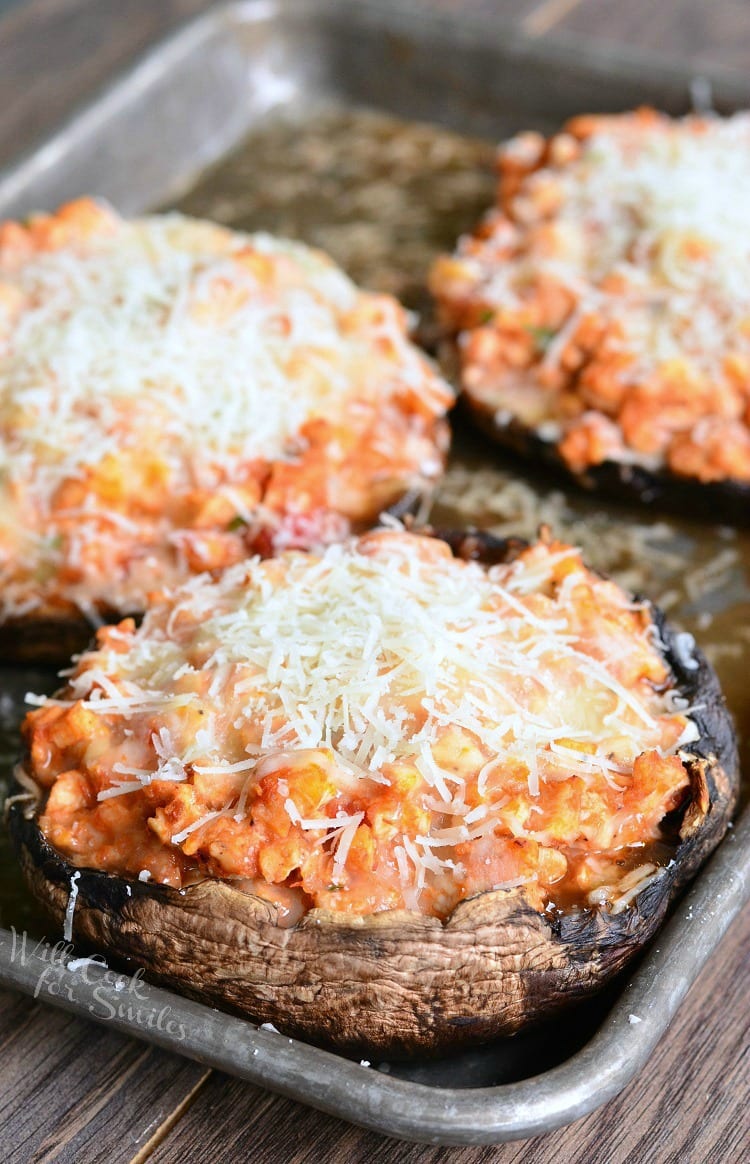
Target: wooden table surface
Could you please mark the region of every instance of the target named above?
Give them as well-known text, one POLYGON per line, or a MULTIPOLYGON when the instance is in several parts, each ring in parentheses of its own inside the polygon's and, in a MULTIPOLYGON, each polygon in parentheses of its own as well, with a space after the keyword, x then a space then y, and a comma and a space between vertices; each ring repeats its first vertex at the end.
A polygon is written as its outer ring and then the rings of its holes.
MULTIPOLYGON (((10 992, 0 992, 0 1142, 7 1161, 65 1161, 73 1164, 196 1161, 278 1164, 379 1162, 473 1164, 575 1164, 740 1164, 750 1158, 750 913, 745 912, 696 984, 646 1071, 613 1102, 570 1127, 534 1140, 496 1147, 447 1149, 401 1144, 346 1124, 10 992)), ((3 6, 0 18, 0 165, 26 149, 159 36, 209 5, 205 0, 32 0, 3 6)), ((435 7, 483 10, 537 38, 553 37, 561 32, 644 48, 668 58, 747 71, 750 66, 750 3, 746 0, 540 0, 433 0, 435 7)))

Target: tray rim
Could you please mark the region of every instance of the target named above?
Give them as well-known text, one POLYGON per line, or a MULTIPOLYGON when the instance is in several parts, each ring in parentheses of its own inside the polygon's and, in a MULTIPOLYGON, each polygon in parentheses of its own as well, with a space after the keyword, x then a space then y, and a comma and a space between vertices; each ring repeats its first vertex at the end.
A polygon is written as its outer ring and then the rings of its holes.
MULTIPOLYGON (((188 1042, 126 1022, 103 1019, 92 1012, 87 982, 62 959, 63 973, 70 975, 72 994, 45 998, 52 1004, 225 1071, 386 1135, 422 1142, 458 1145, 496 1143, 547 1133, 594 1110, 618 1094, 646 1063, 719 940, 750 897, 750 809, 749 805, 674 910, 613 1007, 589 1043, 559 1066, 523 1081, 479 1088, 448 1088, 398 1079, 363 1067, 335 1053, 275 1034, 149 984, 155 1011, 168 1005, 173 1013, 198 1024, 199 1038, 188 1042), (679 956, 689 959, 692 973, 669 978, 679 956), (646 1009, 659 1016, 657 1021, 632 1022, 630 1016, 646 1009), (242 1054, 226 1050, 231 1037, 238 1039, 242 1054)), ((31 151, 0 172, 0 207, 19 194, 37 175, 62 163, 71 142, 104 122, 157 74, 179 67, 180 61, 215 33, 250 23, 283 25, 289 18, 337 19, 351 26, 378 30, 441 31, 473 44, 494 36, 499 54, 518 56, 531 67, 558 63, 578 68, 583 74, 614 76, 635 82, 658 68, 660 80, 679 93, 688 91, 696 70, 661 61, 647 53, 578 44, 568 35, 538 41, 515 31, 498 41, 498 17, 434 12, 417 4, 405 9, 394 0, 357 0, 241 0, 216 7, 176 30, 152 48, 31 151)), ((39 978, 12 956, 14 934, 0 928, 0 984, 33 994, 39 978)), ((750 104, 750 88, 735 71, 711 68, 699 72, 710 81, 721 105, 750 104)), ((107 986, 94 982, 101 997, 107 986)))
POLYGON ((639 84, 643 74, 658 75, 661 83, 675 94, 690 94, 695 81, 707 82, 713 99, 721 107, 750 107, 750 84, 739 71, 718 65, 699 69, 662 59, 656 54, 629 46, 609 46, 605 41, 580 43, 574 34, 563 32, 543 37, 526 36, 520 28, 503 29, 503 40, 499 39, 500 18, 484 13, 461 14, 434 11, 420 0, 405 6, 397 0, 224 0, 210 10, 183 23, 146 50, 63 119, 47 136, 0 166, 0 210, 43 172, 54 167, 74 140, 95 128, 167 67, 173 68, 197 45, 206 41, 214 32, 242 25, 269 23, 279 24, 304 16, 315 19, 337 18, 348 25, 391 31, 435 32, 473 44, 497 44, 498 50, 529 65, 558 65, 578 70, 583 74, 639 84))
POLYGON ((613 1098, 643 1069, 698 974, 671 976, 675 962, 689 955, 698 973, 750 896, 750 812, 748 808, 658 934, 659 947, 651 948, 593 1038, 564 1064, 521 1081, 477 1088, 447 1088, 396 1078, 328 1051, 260 1027, 142 981, 148 996, 137 995, 142 1013, 154 1018, 148 1027, 116 1014, 123 999, 122 986, 108 985, 109 967, 70 957, 71 947, 63 942, 53 944, 25 935, 40 953, 37 964, 16 954, 25 934, 0 928, 0 983, 78 1015, 238 1077, 384 1135, 412 1141, 445 1145, 494 1144, 543 1134, 585 1116, 613 1098), (158 1028, 158 1016, 165 1010, 190 1033, 183 1037, 158 1028), (53 966, 56 971, 40 990, 40 975, 53 966), (745 867, 737 865, 735 847, 745 855, 745 867), (97 1013, 95 1004, 109 1006, 113 1015, 97 1013), (56 984, 54 993, 46 989, 50 981, 56 984))

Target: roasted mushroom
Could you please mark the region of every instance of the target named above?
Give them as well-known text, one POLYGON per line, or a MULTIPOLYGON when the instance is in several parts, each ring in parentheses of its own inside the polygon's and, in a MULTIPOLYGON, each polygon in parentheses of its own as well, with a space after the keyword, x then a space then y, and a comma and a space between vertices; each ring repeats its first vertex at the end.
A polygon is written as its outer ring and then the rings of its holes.
POLYGON ((19 772, 23 790, 9 805, 10 825, 26 880, 69 937, 143 968, 150 978, 304 1038, 356 1053, 438 1052, 516 1031, 597 990, 649 941, 676 895, 723 836, 739 781, 734 733, 715 674, 688 636, 670 629, 657 610, 584 567, 578 551, 548 538, 532 546, 471 534, 440 538, 388 528, 323 552, 239 564, 219 579, 197 578, 147 613, 140 629, 129 622, 99 632, 98 648, 81 656, 61 693, 29 713, 24 728, 28 752, 19 772))
POLYGON ((0 648, 3 658, 66 659, 71 646, 83 647, 100 621, 142 612, 155 595, 195 573, 225 568, 252 554, 324 545, 371 526, 383 509, 431 489, 441 472, 448 443, 446 415, 454 394, 430 362, 408 339, 406 314, 393 297, 361 291, 323 253, 265 235, 246 235, 177 214, 125 221, 105 206, 84 198, 52 214, 0 225, 0 310, 3 335, 0 405, 0 648))
POLYGON ((674 120, 648 109, 623 115, 577 117, 547 141, 539 134, 523 133, 500 149, 498 204, 472 235, 461 239, 455 254, 437 259, 430 281, 446 339, 446 347, 471 413, 494 439, 537 463, 540 459, 562 469, 584 487, 681 510, 747 523, 750 512, 750 250, 746 242, 750 217, 750 115, 674 120))

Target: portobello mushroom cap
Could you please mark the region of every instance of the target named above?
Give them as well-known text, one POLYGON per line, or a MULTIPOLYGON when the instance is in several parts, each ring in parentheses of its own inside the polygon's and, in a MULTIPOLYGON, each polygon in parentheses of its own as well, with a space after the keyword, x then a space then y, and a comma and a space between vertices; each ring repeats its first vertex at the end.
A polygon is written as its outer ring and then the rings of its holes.
POLYGON ((534 464, 545 463, 585 489, 625 500, 747 526, 750 519, 750 481, 747 475, 749 439, 742 373, 735 380, 727 371, 747 365, 746 295, 736 292, 734 280, 750 273, 736 240, 745 236, 744 208, 748 200, 750 120, 745 112, 725 117, 695 113, 675 118, 647 106, 616 113, 586 113, 573 117, 548 136, 530 130, 513 136, 498 146, 496 194, 482 218, 434 263, 428 279, 436 314, 435 340, 447 375, 460 387, 467 410, 490 438, 534 464), (738 427, 736 442, 717 434, 715 448, 729 444, 722 458, 697 427, 715 421, 738 427), (612 436, 608 457, 599 463, 572 468, 557 446, 559 438, 571 435, 570 459, 596 457, 612 436), (586 419, 605 421, 607 429, 586 441, 578 427, 586 419), (669 467, 676 437, 690 440, 673 462, 686 472, 669 467), (700 447, 706 455, 702 471, 731 474, 714 480, 700 480, 700 447), (728 210, 717 211, 719 193, 728 210), (697 262, 698 251, 711 258, 697 262))
MULTIPOLYGON (((738 790, 738 762, 734 729, 714 670, 698 650, 686 654, 684 644, 657 608, 650 607, 678 692, 698 707, 691 714, 701 737, 680 753, 690 777, 690 796, 667 822, 675 842, 672 862, 618 913, 598 905, 539 913, 528 901, 524 887, 483 892, 461 902, 445 920, 401 909, 360 916, 314 909, 289 929, 278 924, 278 906, 217 879, 207 879, 181 890, 74 866, 50 845, 37 824, 41 801, 24 789, 8 803, 9 826, 28 887, 62 927, 74 874, 78 874, 71 935, 82 946, 101 950, 145 971, 150 981, 173 987, 193 998, 275 1026, 284 1033, 355 1054, 401 1055, 445 1052, 519 1030, 598 990, 651 939, 677 894, 723 837, 738 790)), ((513 560, 525 543, 495 539, 479 533, 445 535, 457 555, 492 563, 513 560)))
POLYGON ((526 426, 517 416, 510 417, 473 398, 465 389, 460 400, 471 419, 496 444, 514 453, 533 465, 544 464, 587 492, 597 492, 617 500, 655 506, 667 512, 745 526, 750 525, 750 485, 733 479, 703 482, 696 478, 678 475, 667 468, 651 469, 639 464, 607 460, 578 472, 572 469, 560 452, 555 440, 542 437, 537 429, 526 426))
POLYGON ((307 548, 369 529, 389 503, 398 510, 437 481, 444 464, 451 432, 445 418, 455 401, 454 392, 410 338, 408 319, 395 297, 359 289, 323 251, 261 232, 251 234, 179 214, 126 219, 96 197, 83 196, 51 212, 1 224, 0 276, 10 308, 7 323, 11 336, 0 361, 4 385, 0 437, 3 459, 3 536, 0 557, 0 660, 63 662, 89 642, 96 624, 141 613, 154 593, 256 553, 267 554, 292 546, 307 548), (383 345, 381 329, 386 318, 390 341, 383 345))
MULTIPOLYGON (((0 623, 0 659, 6 664, 20 664, 61 665, 69 660, 70 656, 84 650, 93 637, 94 629, 92 622, 74 608, 71 603, 70 607, 58 607, 46 606, 23 615, 6 619, 0 623)), ((97 611, 103 622, 117 621, 125 615, 107 607, 97 611)))

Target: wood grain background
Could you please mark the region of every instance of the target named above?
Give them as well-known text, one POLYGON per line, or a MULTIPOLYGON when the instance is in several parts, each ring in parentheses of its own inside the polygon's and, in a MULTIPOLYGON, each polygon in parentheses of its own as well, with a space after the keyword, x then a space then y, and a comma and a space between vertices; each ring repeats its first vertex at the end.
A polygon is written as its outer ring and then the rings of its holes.
MULTIPOLYGON (((444 1149, 399 1143, 361 1130, 9 992, 0 992, 0 1141, 4 1161, 78 1164, 195 1161, 262 1164, 434 1164, 744 1164, 750 1157, 750 918, 746 911, 691 992, 647 1070, 612 1103, 566 1129, 523 1143, 474 1149, 444 1149)), ((0 16, 0 165, 29 148, 144 49, 182 21, 209 7, 205 0, 27 0, 0 16)), ((519 26, 532 36, 596 38, 704 66, 714 64, 744 71, 750 66, 750 2, 738 0, 432 0, 436 8, 493 13, 500 28, 519 26)))

